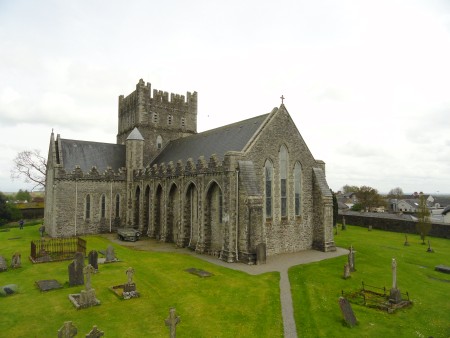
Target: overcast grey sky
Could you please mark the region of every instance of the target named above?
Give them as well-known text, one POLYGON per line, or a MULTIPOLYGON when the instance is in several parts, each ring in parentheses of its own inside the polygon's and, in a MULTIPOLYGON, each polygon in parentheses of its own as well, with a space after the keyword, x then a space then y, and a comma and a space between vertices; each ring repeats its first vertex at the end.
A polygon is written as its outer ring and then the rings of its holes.
POLYGON ((280 96, 284 94, 286 106, 315 158, 325 161, 329 186, 336 191, 344 185, 367 185, 384 192, 399 186, 406 192, 450 193, 450 2, 435 0, 313 1, 307 0, 285 1, 169 1, 48 1, 0 0, 0 192, 31 188, 20 181, 10 181, 10 171, 14 157, 22 150, 40 149, 46 156, 52 127, 63 138, 115 143, 118 95, 131 93, 140 78, 160 90, 184 94, 188 91, 198 91, 198 132, 269 112, 281 103, 280 96))

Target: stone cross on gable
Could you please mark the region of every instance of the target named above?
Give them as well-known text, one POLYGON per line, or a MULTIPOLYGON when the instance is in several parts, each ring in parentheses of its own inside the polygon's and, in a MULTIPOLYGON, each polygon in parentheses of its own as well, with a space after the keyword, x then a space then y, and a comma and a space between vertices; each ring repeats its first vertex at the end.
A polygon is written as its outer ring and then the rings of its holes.
POLYGON ((282 100, 282 104, 284 104, 284 99, 285 99, 283 95, 279 98, 282 100))
POLYGON ((177 310, 174 308, 170 308, 169 312, 169 316, 165 321, 166 326, 168 326, 170 330, 170 338, 175 338, 176 336, 176 326, 181 320, 179 316, 176 316, 175 311, 177 310))

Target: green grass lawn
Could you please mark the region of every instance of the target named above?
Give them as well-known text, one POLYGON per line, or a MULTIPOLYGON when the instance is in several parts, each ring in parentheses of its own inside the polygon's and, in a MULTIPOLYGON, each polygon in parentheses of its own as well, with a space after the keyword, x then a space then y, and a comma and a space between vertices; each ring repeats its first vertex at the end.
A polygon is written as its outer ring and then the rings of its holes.
POLYGON ((450 243, 449 239, 429 238, 435 253, 426 253, 428 245, 422 245, 419 235, 408 235, 409 246, 404 246, 405 238, 403 234, 376 230, 370 231, 364 228, 349 225, 345 231, 340 231, 335 240, 336 246, 348 248, 352 245, 355 251, 355 270, 350 279, 343 280, 343 268, 347 260, 346 256, 310 264, 293 267, 289 271, 298 336, 305 337, 450 337, 450 275, 435 271, 434 266, 441 264, 450 266, 450 243), (398 310, 393 314, 359 305, 351 304, 359 324, 352 328, 345 325, 338 302, 341 291, 355 291, 361 288, 361 282, 375 286, 391 288, 392 284, 391 258, 397 258, 397 284, 402 293, 408 292, 413 303, 412 307, 398 310))
MULTIPOLYGON (((22 267, 0 273, 0 285, 19 284, 19 292, 14 295, 0 298, 0 337, 56 337, 58 329, 67 321, 72 321, 78 329, 78 337, 85 336, 95 324, 105 333, 105 337, 167 337, 170 333, 163 321, 169 316, 169 307, 175 307, 181 321, 177 328, 177 336, 182 337, 282 337, 283 330, 279 292, 279 273, 270 273, 254 276, 215 265, 184 254, 137 251, 117 245, 113 245, 120 262, 100 265, 98 274, 92 276, 92 285, 102 305, 77 311, 67 297, 72 293, 79 293, 84 287, 68 287, 68 266, 70 261, 34 264, 29 261, 30 241, 39 238, 38 226, 26 226, 23 231, 13 227, 9 232, 0 232, 0 253, 10 262, 15 251, 22 254, 22 267), (120 300, 109 288, 127 282, 126 270, 131 265, 135 271, 134 280, 141 297, 128 300, 120 300), (36 280, 55 279, 65 286, 61 289, 42 292, 34 285, 36 280), (202 278, 183 271, 192 267, 205 270, 215 275, 211 277, 202 278)), ((105 250, 111 242, 100 236, 86 236, 88 250, 105 250)))

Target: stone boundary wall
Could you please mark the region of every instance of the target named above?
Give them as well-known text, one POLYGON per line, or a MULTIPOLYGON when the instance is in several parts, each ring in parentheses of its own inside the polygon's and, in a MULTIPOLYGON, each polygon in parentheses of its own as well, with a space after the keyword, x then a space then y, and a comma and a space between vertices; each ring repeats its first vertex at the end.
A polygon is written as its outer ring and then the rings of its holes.
MULTIPOLYGON (((386 215, 374 213, 346 212, 342 213, 340 212, 338 216, 338 222, 342 223, 342 217, 345 216, 346 225, 354 225, 368 228, 370 224, 374 230, 376 229, 394 232, 413 234, 418 234, 416 227, 417 221, 400 219, 397 215, 386 215)), ((432 223, 432 227, 428 235, 433 237, 446 238, 450 238, 450 224, 444 223, 432 223)))

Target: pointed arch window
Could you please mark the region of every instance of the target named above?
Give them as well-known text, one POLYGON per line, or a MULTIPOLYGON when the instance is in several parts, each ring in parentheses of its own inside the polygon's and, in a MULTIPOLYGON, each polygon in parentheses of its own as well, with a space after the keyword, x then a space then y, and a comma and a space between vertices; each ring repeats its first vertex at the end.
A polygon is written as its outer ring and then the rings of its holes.
POLYGON ((279 165, 280 187, 280 198, 281 216, 286 218, 288 212, 287 207, 288 207, 287 202, 287 179, 288 157, 288 152, 286 147, 283 144, 280 149, 279 156, 279 165))
POLYGON ((85 204, 85 217, 86 219, 90 219, 91 210, 90 195, 88 195, 90 194, 86 195, 85 204))
POLYGON ((157 138, 156 142, 157 146, 157 148, 158 150, 162 148, 162 139, 161 135, 158 135, 157 138))
POLYGON ((106 214, 106 198, 104 194, 103 194, 101 198, 101 218, 105 218, 106 214))
POLYGON ((118 194, 116 194, 115 212, 115 216, 116 218, 120 217, 120 195, 118 194))
POLYGON ((302 170, 300 162, 296 162, 294 169, 294 177, 295 203, 295 213, 296 217, 301 215, 301 192, 302 184, 301 186, 302 174, 302 170))
POLYGON ((265 167, 265 212, 266 218, 271 218, 272 216, 272 194, 273 172, 273 165, 271 161, 270 160, 266 160, 265 167))

